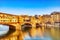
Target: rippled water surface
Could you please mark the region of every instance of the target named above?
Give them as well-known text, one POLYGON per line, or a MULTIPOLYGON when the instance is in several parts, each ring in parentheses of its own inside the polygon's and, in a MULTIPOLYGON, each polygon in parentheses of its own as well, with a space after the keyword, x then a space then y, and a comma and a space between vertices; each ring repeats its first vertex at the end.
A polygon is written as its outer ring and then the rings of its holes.
POLYGON ((43 35, 43 37, 42 37, 38 35, 34 36, 36 37, 31 37, 28 35, 23 39, 26 40, 60 40, 60 29, 58 28, 52 28, 50 29, 46 29, 43 35))
MULTIPOLYGON (((28 32, 24 38, 24 40, 60 40, 60 29, 58 28, 51 28, 49 29, 45 29, 43 35, 44 36, 39 36, 38 32, 35 33, 37 33, 36 36, 32 37, 29 35, 29 34, 28 32)), ((0 25, 0 36, 8 32, 9 29, 6 25, 4 29, 4 26, 0 25)))

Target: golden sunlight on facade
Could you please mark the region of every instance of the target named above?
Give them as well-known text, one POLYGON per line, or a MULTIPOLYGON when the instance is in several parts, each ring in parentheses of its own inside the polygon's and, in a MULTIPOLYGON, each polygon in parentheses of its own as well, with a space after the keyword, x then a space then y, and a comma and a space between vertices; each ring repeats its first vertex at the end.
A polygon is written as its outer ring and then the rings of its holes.
POLYGON ((24 40, 25 35, 27 35, 29 33, 30 36, 33 37, 37 35, 37 34, 43 38, 44 33, 46 30, 47 28, 49 32, 50 31, 52 33, 49 33, 53 36, 52 37, 56 38, 55 35, 57 34, 55 30, 55 28, 59 27, 60 29, 60 12, 54 12, 49 15, 42 15, 44 16, 38 15, 33 16, 23 15, 13 15, 4 13, 0 13, 0 24, 4 25, 8 25, 9 26, 9 30, 12 30, 8 32, 7 35, 3 36, 0 36, 0 40, 24 40))

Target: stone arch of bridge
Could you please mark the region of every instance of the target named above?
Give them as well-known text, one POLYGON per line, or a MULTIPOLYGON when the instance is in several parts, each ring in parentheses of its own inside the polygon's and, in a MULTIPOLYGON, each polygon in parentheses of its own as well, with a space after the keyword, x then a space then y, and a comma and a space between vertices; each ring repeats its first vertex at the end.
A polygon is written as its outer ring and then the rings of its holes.
POLYGON ((30 23, 23 23, 21 26, 22 31, 28 31, 32 28, 32 24, 30 23))
POLYGON ((0 38, 3 38, 8 37, 8 36, 16 31, 16 27, 14 25, 6 24, 0 24, 1 25, 5 25, 9 27, 9 31, 7 32, 8 33, 2 36, 0 36, 0 38))

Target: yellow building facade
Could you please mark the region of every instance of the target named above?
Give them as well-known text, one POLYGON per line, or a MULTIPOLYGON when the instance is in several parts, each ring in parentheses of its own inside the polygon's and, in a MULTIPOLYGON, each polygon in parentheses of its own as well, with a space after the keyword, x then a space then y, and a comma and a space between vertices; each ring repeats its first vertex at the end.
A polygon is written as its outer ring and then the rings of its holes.
MULTIPOLYGON (((56 19, 55 20, 55 15, 48 15, 38 16, 34 16, 22 15, 13 15, 4 13, 0 13, 0 24, 4 25, 8 25, 10 27, 8 28, 15 29, 15 31, 13 33, 11 30, 12 33, 6 36, 1 37, 0 35, 0 40, 23 40, 24 37, 26 33, 24 30, 26 30, 23 28, 31 28, 30 31, 26 31, 29 32, 30 36, 34 37, 36 34, 36 30, 40 30, 39 34, 40 32, 41 34, 40 34, 42 37, 42 33, 43 33, 46 27, 47 22, 49 24, 50 22, 50 24, 54 23, 56 19), (39 28, 40 26, 41 29, 35 29, 37 28, 36 24, 38 23, 38 25, 41 25, 37 27, 39 28), (42 28, 43 32, 41 32, 41 30, 42 28), (54 17, 54 18, 53 19, 53 17, 54 17)), ((57 17, 59 20, 58 21, 60 21, 60 19, 59 19, 60 17, 60 15, 56 15, 59 17, 57 17)))

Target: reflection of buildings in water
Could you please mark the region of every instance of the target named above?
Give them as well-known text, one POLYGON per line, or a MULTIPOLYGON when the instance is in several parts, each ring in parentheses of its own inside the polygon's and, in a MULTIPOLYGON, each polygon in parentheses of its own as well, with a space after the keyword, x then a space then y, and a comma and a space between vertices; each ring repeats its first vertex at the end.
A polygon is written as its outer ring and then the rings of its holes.
POLYGON ((51 36, 45 32, 46 34, 43 35, 41 30, 39 29, 36 30, 36 35, 33 37, 30 36, 29 33, 25 35, 27 36, 24 37, 24 40, 52 40, 51 36), (40 34, 40 32, 41 32, 41 33, 40 34), (42 34, 42 35, 41 36, 41 34, 42 34))
POLYGON ((9 29, 9 27, 5 25, 0 25, 0 36, 3 36, 8 33, 9 29), (4 27, 5 27, 5 28, 4 29, 4 27))
POLYGON ((36 30, 37 29, 33 28, 29 31, 29 35, 32 37, 36 36, 36 30))
POLYGON ((60 40, 60 33, 58 29, 59 28, 52 28, 49 30, 47 29, 45 30, 49 33, 53 40, 60 40))
MULTIPOLYGON (((6 24, 11 24, 11 25, 14 25, 16 29, 15 29, 15 32, 11 34, 15 34, 17 36, 18 35, 19 38, 23 35, 23 36, 27 34, 27 32, 23 32, 23 31, 21 31, 23 29, 25 30, 25 28, 27 28, 28 29, 28 26, 26 25, 25 26, 27 26, 27 27, 23 27, 21 25, 25 23, 30 23, 32 26, 31 30, 28 31, 30 36, 31 36, 33 37, 36 36, 37 31, 40 34, 40 36, 43 36, 43 33, 44 32, 47 25, 47 28, 50 27, 49 31, 50 31, 51 35, 54 37, 55 37, 57 31, 55 29, 54 27, 60 27, 60 23, 59 23, 60 22, 60 12, 53 12, 51 15, 43 15, 43 16, 28 16, 26 15, 26 16, 23 16, 21 15, 21 16, 17 16, 18 15, 2 14, 0 15, 0 24, 5 24, 6 23, 6 24), (39 27, 36 28, 36 23, 40 23, 41 25, 38 25, 39 27), (21 32, 17 31, 20 30, 21 32), (57 23, 57 22, 59 22, 57 23), (53 26, 55 26, 53 27, 53 26), (41 28, 41 29, 40 29, 41 28)), ((57 33, 58 34, 58 33, 57 33)), ((11 35, 12 36, 12 35, 11 35)), ((22 39, 22 38, 21 38, 22 39)))
POLYGON ((43 37, 44 33, 41 28, 39 28, 35 29, 37 28, 29 30, 29 32, 23 32, 23 36, 24 34, 26 36, 28 33, 30 37, 33 37, 38 36, 43 37), (32 32, 32 30, 33 30, 33 31, 32 32))
POLYGON ((41 28, 37 28, 36 31, 37 29, 36 33, 38 36, 43 37, 44 35, 44 33, 41 28))

